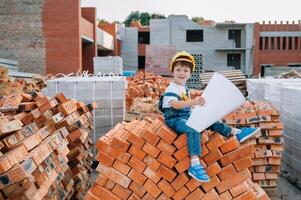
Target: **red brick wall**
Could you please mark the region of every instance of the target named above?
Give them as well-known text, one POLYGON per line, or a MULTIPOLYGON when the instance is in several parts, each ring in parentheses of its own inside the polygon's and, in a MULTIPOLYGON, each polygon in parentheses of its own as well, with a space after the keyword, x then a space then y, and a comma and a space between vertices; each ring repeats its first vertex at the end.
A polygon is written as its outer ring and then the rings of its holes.
POLYGON ((291 43, 291 48, 289 48, 289 37, 285 37, 285 49, 283 43, 284 37, 280 37, 279 50, 278 47, 278 41, 277 37, 274 37, 274 48, 272 48, 272 37, 264 37, 260 38, 260 32, 264 31, 271 32, 288 32, 286 31, 295 32, 301 32, 301 24, 300 22, 297 24, 270 24, 272 23, 267 24, 263 24, 255 23, 254 26, 254 38, 255 42, 254 55, 254 74, 258 75, 260 72, 260 64, 273 64, 277 66, 286 66, 290 63, 301 63, 301 36, 295 37, 291 37, 292 42, 291 43), (262 41, 262 45, 260 45, 260 40, 262 41))
POLYGON ((80 0, 46 0, 44 5, 43 12, 43 30, 45 37, 46 61, 46 73, 63 73, 67 74, 73 72, 77 72, 78 70, 82 70, 81 62, 81 40, 79 32, 80 30, 79 26, 79 22, 81 14, 80 5, 80 0))
POLYGON ((99 28, 108 33, 114 37, 114 53, 113 51, 111 55, 114 56, 120 56, 121 54, 121 41, 117 39, 116 34, 117 36, 117 24, 115 23, 109 24, 111 23, 99 23, 98 26, 99 28))
MULTIPOLYGON (((87 20, 92 24, 92 30, 88 33, 92 38, 94 41, 94 42, 87 45, 83 45, 82 52, 82 62, 83 70, 89 70, 89 73, 93 73, 94 72, 93 67, 93 57, 97 56, 97 46, 96 27, 97 27, 96 22, 96 8, 83 8, 81 9, 82 13, 82 17, 87 20)), ((83 28, 85 27, 81 27, 81 31, 83 28)))

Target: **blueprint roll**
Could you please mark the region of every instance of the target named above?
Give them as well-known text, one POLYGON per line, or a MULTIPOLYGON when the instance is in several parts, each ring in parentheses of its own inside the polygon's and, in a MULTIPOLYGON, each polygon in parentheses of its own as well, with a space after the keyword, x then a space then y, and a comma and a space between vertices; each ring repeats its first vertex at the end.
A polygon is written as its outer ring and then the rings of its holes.
POLYGON ((209 82, 202 94, 202 97, 205 99, 206 103, 204 106, 195 106, 190 117, 187 122, 187 125, 196 130, 200 132, 204 130, 214 123, 240 106, 245 103, 245 98, 238 88, 231 82, 223 76, 217 73, 215 73, 209 82))

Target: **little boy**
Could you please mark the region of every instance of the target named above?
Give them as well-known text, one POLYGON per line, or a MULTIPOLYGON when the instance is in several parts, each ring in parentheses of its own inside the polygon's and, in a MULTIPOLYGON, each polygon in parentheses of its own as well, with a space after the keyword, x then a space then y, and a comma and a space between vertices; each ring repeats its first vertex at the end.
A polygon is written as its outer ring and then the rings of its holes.
MULTIPOLYGON (((186 133, 187 137, 187 142, 191 163, 188 174, 200 182, 209 182, 210 178, 207 174, 200 162, 199 157, 201 154, 200 142, 201 138, 201 134, 195 130, 186 125, 186 123, 191 113, 191 107, 198 105, 202 106, 205 105, 205 99, 199 96, 191 100, 188 89, 186 86, 186 82, 195 68, 195 61, 192 55, 184 51, 176 54, 170 64, 170 69, 173 74, 173 80, 167 88, 165 92, 160 99, 159 105, 159 109, 163 112, 166 124, 178 134, 186 133)), ((243 142, 260 131, 260 129, 252 128, 248 128, 236 129, 220 122, 216 122, 207 129, 217 132, 225 137, 236 136, 239 142, 243 142)))

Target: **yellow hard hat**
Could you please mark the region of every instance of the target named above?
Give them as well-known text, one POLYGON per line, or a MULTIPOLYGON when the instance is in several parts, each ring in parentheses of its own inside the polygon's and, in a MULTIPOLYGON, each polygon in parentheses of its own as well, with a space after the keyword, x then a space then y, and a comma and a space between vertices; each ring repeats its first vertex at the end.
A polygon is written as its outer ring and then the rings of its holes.
POLYGON ((171 62, 170 61, 170 65, 169 67, 171 72, 172 70, 173 66, 175 62, 179 61, 183 61, 192 63, 192 73, 195 69, 195 65, 196 65, 194 57, 192 55, 185 51, 180 52, 176 53, 171 62))

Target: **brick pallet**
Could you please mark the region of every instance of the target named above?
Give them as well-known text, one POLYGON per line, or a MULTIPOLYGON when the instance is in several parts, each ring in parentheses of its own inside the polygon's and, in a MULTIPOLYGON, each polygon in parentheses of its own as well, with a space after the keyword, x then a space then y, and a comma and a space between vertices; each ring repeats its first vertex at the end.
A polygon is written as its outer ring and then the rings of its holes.
POLYGON ((249 168, 252 174, 252 178, 254 182, 258 183, 261 187, 266 188, 277 188, 277 179, 280 173, 281 158, 283 150, 284 139, 282 134, 283 126, 279 119, 280 114, 271 104, 263 102, 258 101, 256 102, 249 102, 245 103, 242 107, 230 114, 224 117, 223 121, 228 124, 238 127, 248 126, 259 127, 261 128, 261 133, 254 138, 248 141, 255 145, 256 150, 254 154, 252 154, 253 166, 249 168))
POLYGON ((190 177, 187 173, 190 163, 186 141, 186 134, 178 136, 165 125, 160 119, 152 120, 148 117, 141 121, 135 120, 129 123, 123 122, 118 124, 104 136, 100 138, 96 144, 96 147, 99 151, 96 158, 99 162, 97 169, 99 173, 94 184, 86 195, 85 200, 126 199, 195 199, 236 199, 234 200, 257 199, 264 200, 269 198, 262 188, 251 180, 252 176, 248 169, 252 164, 251 155, 255 150, 253 144, 240 145, 236 138, 232 137, 227 140, 220 135, 207 131, 202 133, 202 152, 201 161, 212 180, 208 183, 201 183, 190 177))
POLYGON ((91 126, 92 122, 91 105, 87 107, 85 104, 68 99, 61 93, 52 98, 46 97, 39 93, 26 94, 24 92, 21 96, 17 95, 3 97, 0 102, 1 117, 0 124, 0 199, 23 200, 58 199, 82 199, 85 193, 89 183, 91 159, 90 147, 91 141, 91 126))

